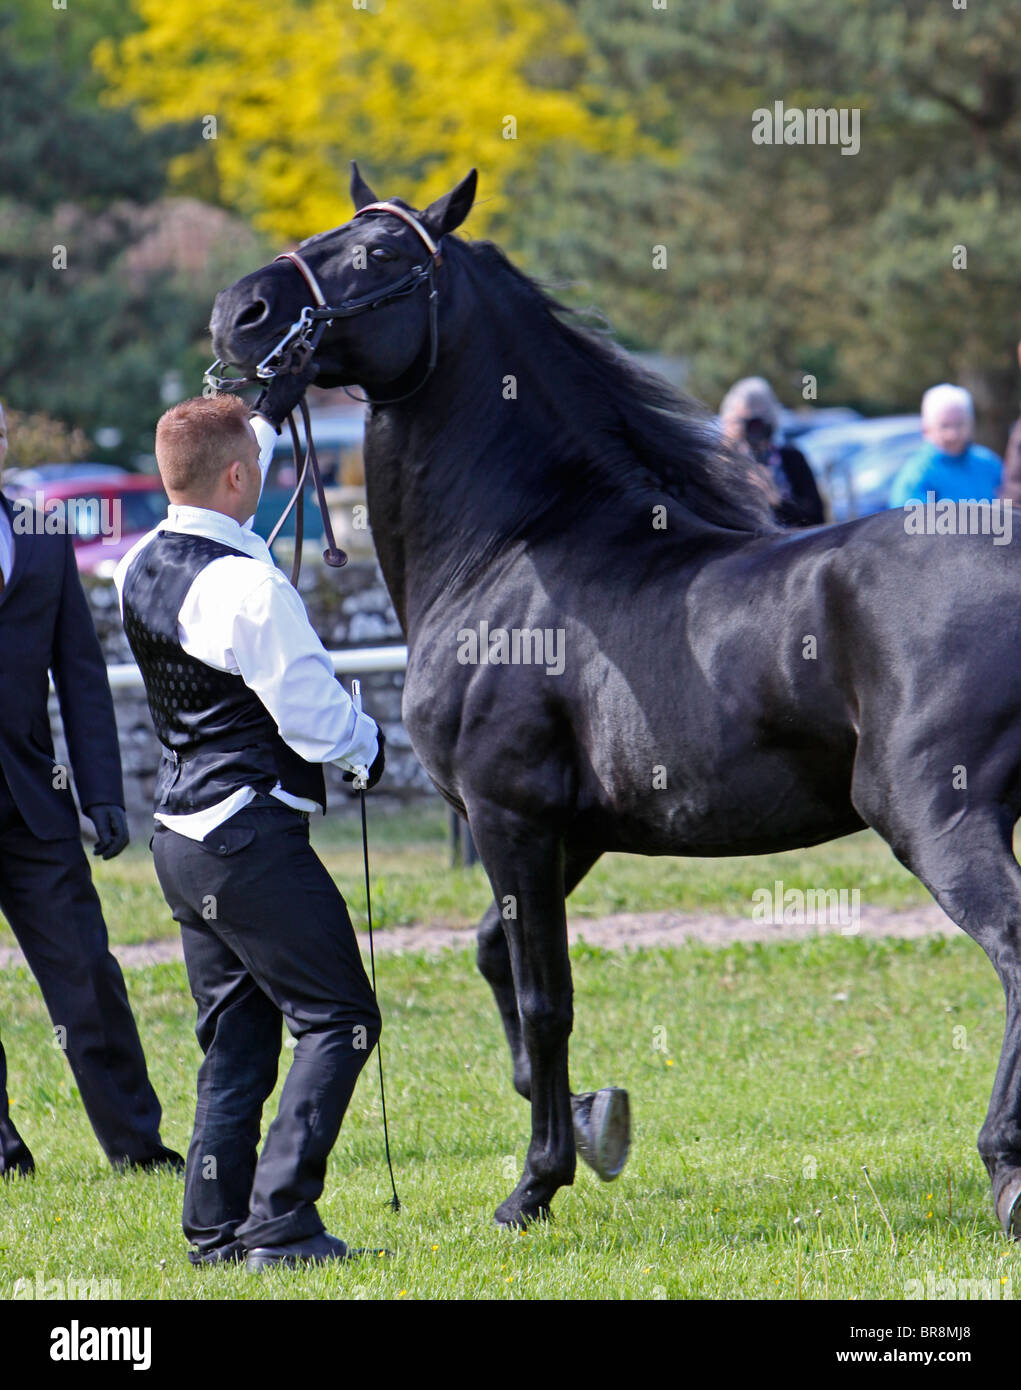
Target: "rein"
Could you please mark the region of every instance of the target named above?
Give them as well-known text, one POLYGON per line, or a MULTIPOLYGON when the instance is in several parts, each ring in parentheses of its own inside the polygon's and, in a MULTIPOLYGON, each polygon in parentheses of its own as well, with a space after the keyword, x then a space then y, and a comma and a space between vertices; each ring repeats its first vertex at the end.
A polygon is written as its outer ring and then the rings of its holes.
POLYGON ((292 443, 292 452, 297 478, 294 492, 267 539, 267 545, 271 547, 292 509, 296 504, 295 538, 290 581, 295 588, 300 574, 304 532, 304 489, 307 473, 311 470, 328 547, 323 553, 325 564, 338 569, 347 563, 347 555, 336 544, 313 438, 307 402, 303 396, 300 407, 305 435, 305 451, 299 472, 300 443, 293 412, 287 417, 292 443))
MULTIPOLYGON (((423 282, 429 289, 429 360, 423 377, 412 389, 399 396, 381 399, 355 396, 345 387, 351 398, 377 406, 402 402, 419 392, 434 372, 438 353, 438 298, 434 272, 442 262, 441 248, 418 219, 406 209, 390 202, 375 202, 358 209, 353 218, 374 212, 390 213, 414 229, 430 255, 425 265, 416 265, 392 285, 330 306, 312 269, 298 251, 280 253, 273 261, 289 261, 302 277, 315 303, 304 306, 299 316, 255 369, 255 377, 228 377, 221 374, 227 365, 219 358, 204 373, 204 382, 218 392, 238 391, 251 384, 265 383, 284 373, 297 374, 304 370, 314 355, 325 329, 337 319, 359 316, 414 293, 423 282)), ((303 533, 303 495, 307 473, 311 470, 327 542, 323 561, 337 569, 347 563, 347 555, 337 547, 330 519, 313 438, 307 403, 303 396, 300 406, 305 434, 305 447, 303 459, 293 412, 288 418, 297 483, 291 498, 267 541, 271 546, 291 510, 297 505, 294 560, 290 580, 296 586, 300 574, 303 533)))

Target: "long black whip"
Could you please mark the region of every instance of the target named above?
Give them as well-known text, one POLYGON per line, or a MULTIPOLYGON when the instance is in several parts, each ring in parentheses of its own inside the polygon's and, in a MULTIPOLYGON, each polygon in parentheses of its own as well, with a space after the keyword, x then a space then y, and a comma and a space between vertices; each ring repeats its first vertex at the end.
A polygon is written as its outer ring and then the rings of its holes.
MULTIPOLYGON (((367 834, 366 793, 365 780, 359 777, 355 783, 359 791, 360 801, 366 898, 370 953, 371 981, 373 993, 378 1006, 374 954, 367 834)), ((393 1194, 390 1205, 394 1212, 400 1212, 401 1206, 395 1183, 389 1143, 381 1044, 378 1039, 376 1046, 378 1063, 386 1156, 393 1194)), ((351 681, 352 701, 357 711, 362 712, 360 680, 351 681)))

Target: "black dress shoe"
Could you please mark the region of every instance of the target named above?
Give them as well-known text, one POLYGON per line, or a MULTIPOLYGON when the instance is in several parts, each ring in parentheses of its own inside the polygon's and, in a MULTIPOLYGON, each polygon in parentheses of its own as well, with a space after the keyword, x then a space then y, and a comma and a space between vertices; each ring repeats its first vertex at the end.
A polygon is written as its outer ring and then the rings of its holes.
POLYGON ((195 1249, 190 1249, 186 1255, 191 1265, 240 1264, 246 1262, 246 1250, 242 1242, 235 1241, 229 1244, 202 1251, 195 1249))
POLYGON ((164 1170, 183 1175, 186 1169, 185 1159, 177 1152, 163 1147, 160 1151, 143 1159, 120 1158, 112 1161, 116 1171, 153 1171, 164 1170))
POLYGON ((255 1247, 248 1250, 246 1268, 250 1273, 273 1267, 294 1268, 303 1265, 316 1265, 355 1257, 354 1252, 350 1252, 345 1242, 322 1231, 317 1235, 284 1245, 255 1247))
POLYGON ((35 1172, 34 1160, 27 1146, 10 1120, 0 1123, 0 1177, 9 1178, 16 1176, 28 1177, 35 1172))

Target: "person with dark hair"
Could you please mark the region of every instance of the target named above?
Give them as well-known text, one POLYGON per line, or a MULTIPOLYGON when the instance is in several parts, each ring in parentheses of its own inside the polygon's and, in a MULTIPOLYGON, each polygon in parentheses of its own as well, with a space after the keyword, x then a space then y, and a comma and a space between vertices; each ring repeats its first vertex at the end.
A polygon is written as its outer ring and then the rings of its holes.
POLYGON ((745 455, 771 491, 775 519, 785 526, 802 527, 822 524, 825 520, 823 505, 811 468, 802 453, 791 445, 779 445, 775 442, 780 416, 780 405, 768 382, 759 376, 740 380, 731 387, 722 401, 719 412, 725 439, 745 455))
POLYGON ((156 430, 156 460, 171 503, 167 519, 126 554, 115 573, 127 637, 143 675, 151 714, 164 751, 156 783, 152 847, 160 885, 181 932, 202 1051, 194 1132, 188 1154, 182 1223, 195 1265, 244 1260, 249 1270, 350 1258, 346 1243, 327 1233, 317 1210, 329 1157, 359 1074, 379 1038, 380 1020, 344 899, 309 843, 309 815, 326 804, 323 764, 331 761, 373 787, 384 770, 384 738, 372 719, 356 710, 341 684, 297 594, 251 526, 280 425, 303 395, 309 377, 275 379, 260 399, 254 420, 240 400, 225 395, 184 401, 162 415, 156 430), (284 1021, 297 1043, 276 1116, 257 1155, 262 1109, 276 1082, 284 1021))
MULTIPOLYGON (((184 1167, 182 1156, 164 1146, 160 1137, 161 1107, 148 1078, 144 1055, 118 963, 109 950, 106 925, 81 841, 79 820, 66 770, 56 764, 48 713, 48 670, 53 672, 76 789, 98 837, 94 852, 110 860, 129 843, 118 737, 105 663, 80 580, 68 526, 55 534, 32 509, 17 508, 0 491, 0 907, 42 991, 60 1045, 64 1048, 92 1127, 110 1163, 116 1167, 184 1167)), ((0 1043, 0 1176, 27 1175, 34 1171, 34 1156, 9 1115, 6 1056, 0 1043)), ((0 407, 0 473, 8 450, 7 426, 0 407)))

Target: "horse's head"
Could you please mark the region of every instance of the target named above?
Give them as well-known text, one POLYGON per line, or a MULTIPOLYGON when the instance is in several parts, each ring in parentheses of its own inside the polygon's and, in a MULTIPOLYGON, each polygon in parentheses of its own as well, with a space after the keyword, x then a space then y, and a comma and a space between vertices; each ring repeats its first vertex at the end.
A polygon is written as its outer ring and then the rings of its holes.
POLYGON ((460 225, 470 211, 475 196, 476 176, 474 169, 453 190, 418 212, 396 197, 382 205, 353 164, 350 186, 356 215, 346 224, 303 241, 298 249, 249 274, 216 296, 210 327, 217 357, 253 377, 296 368, 311 352, 319 369, 318 384, 329 386, 360 384, 378 393, 390 383, 399 381, 420 357, 435 350, 436 273, 442 257, 442 238, 460 225))

